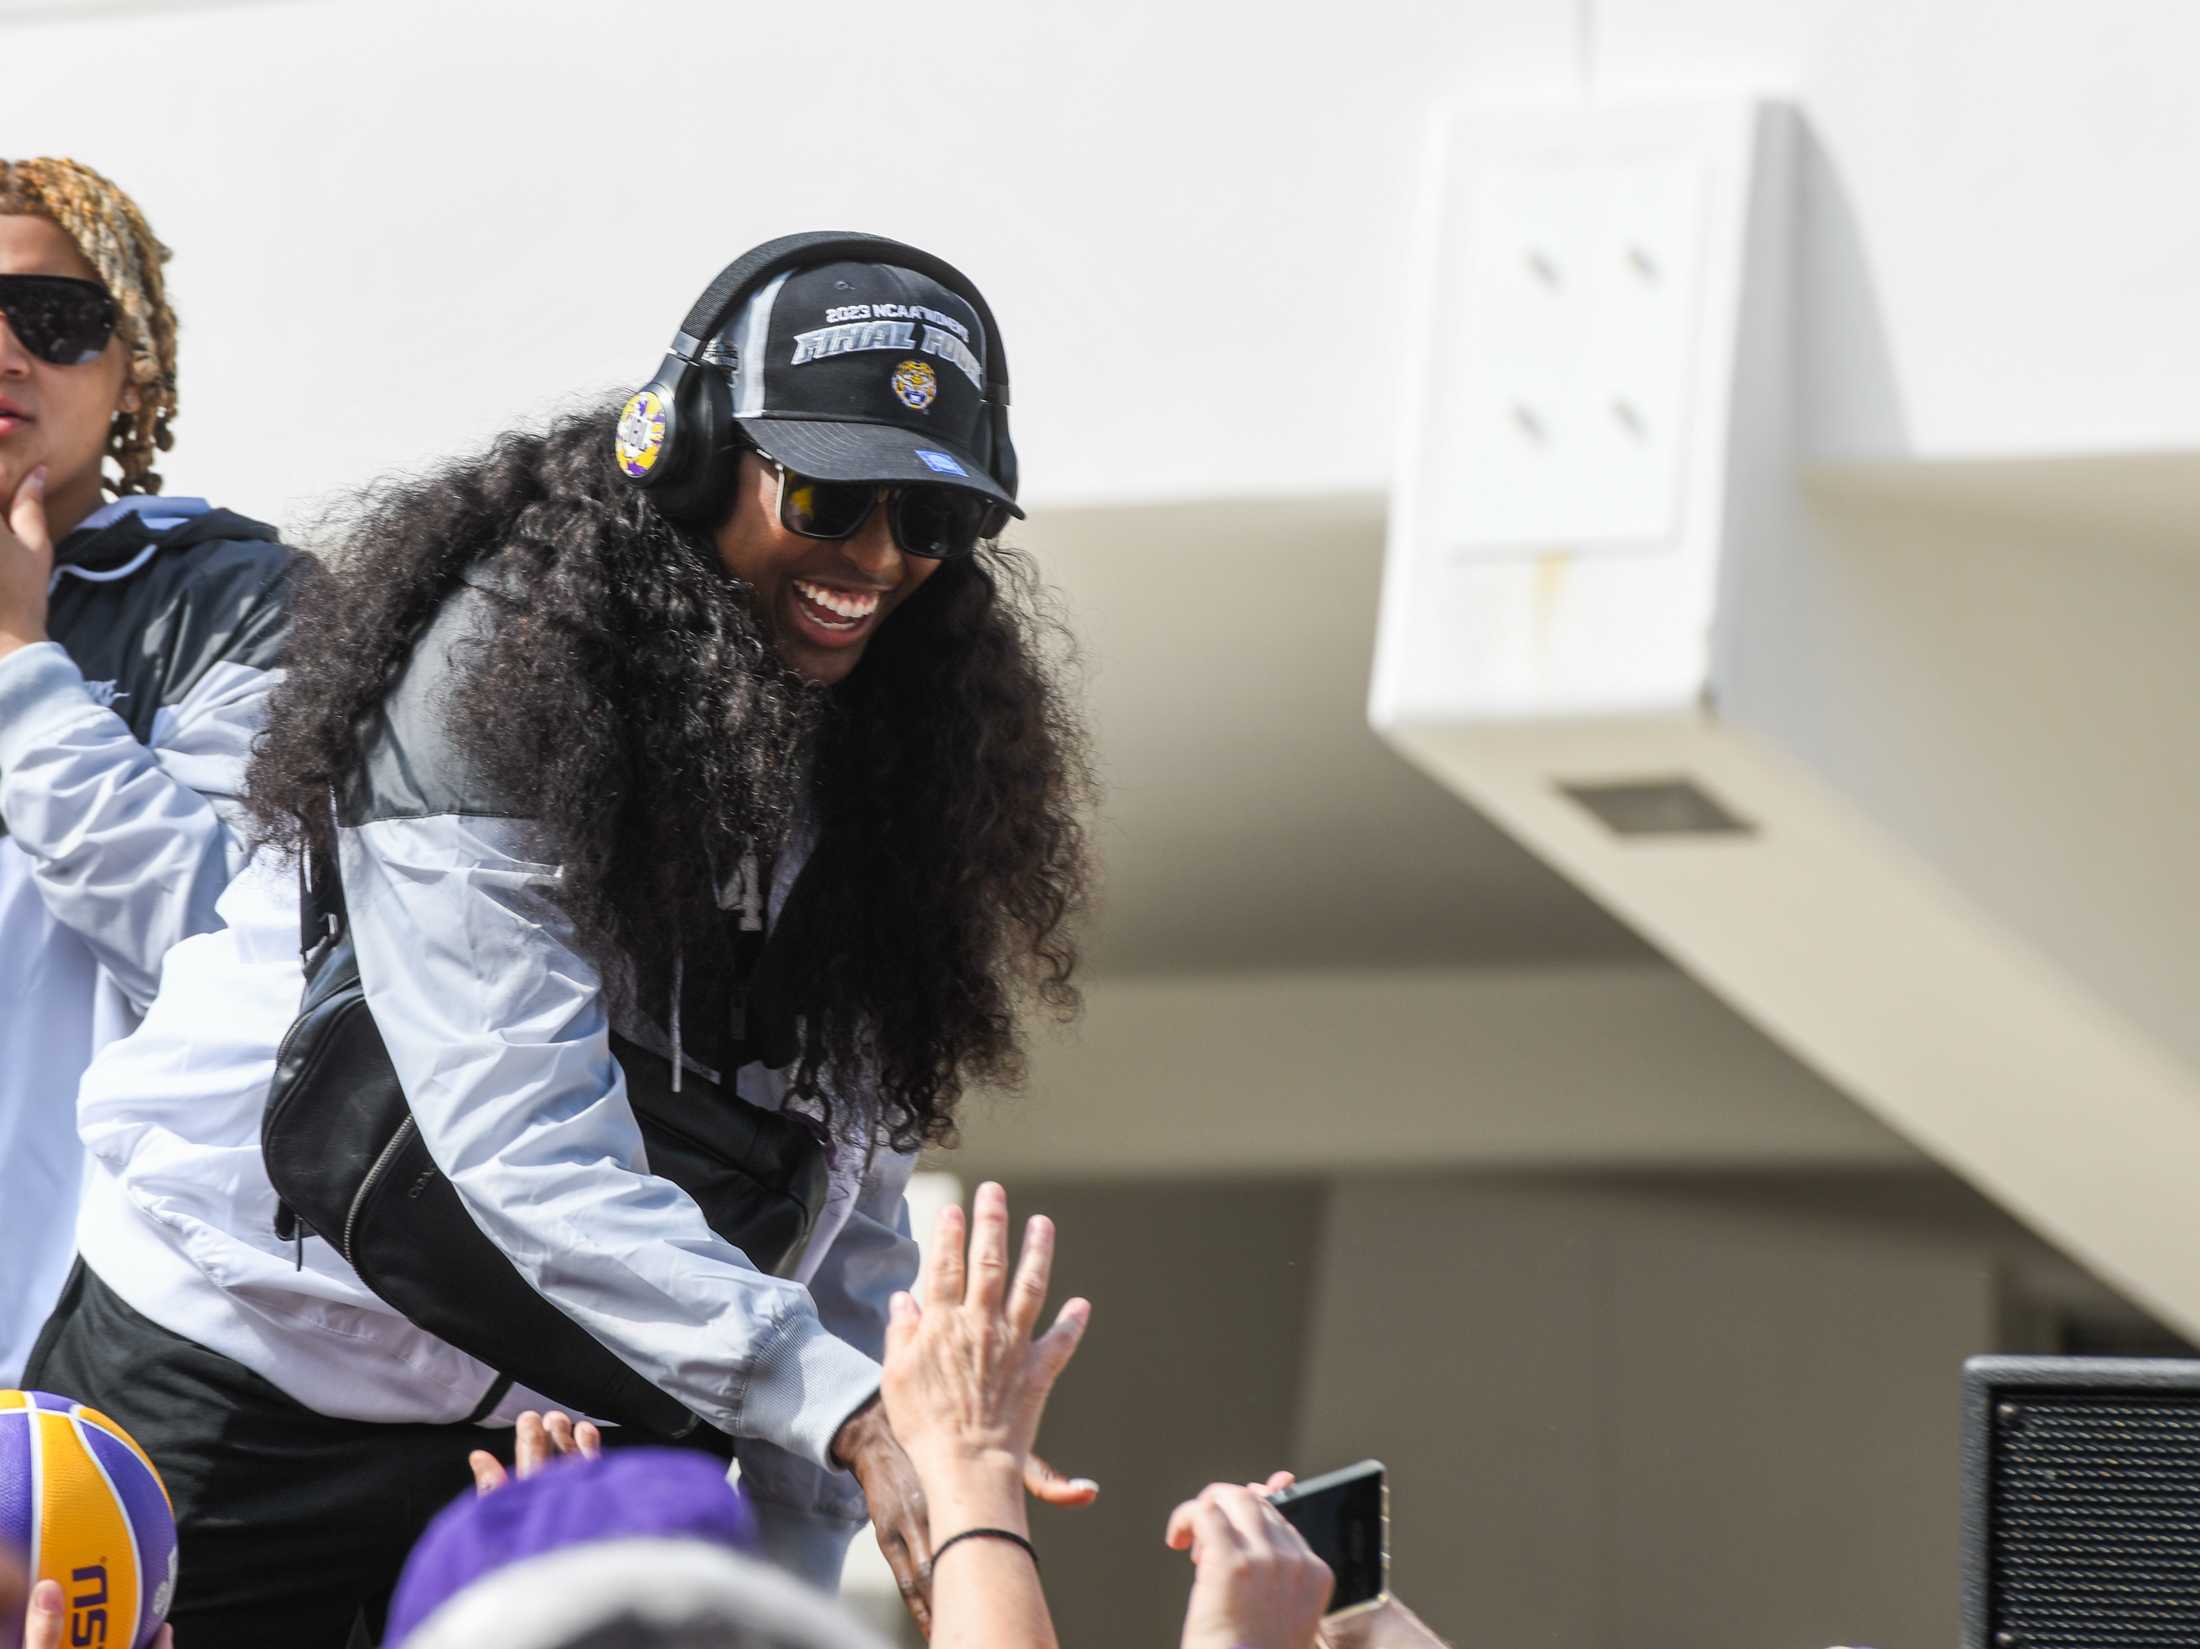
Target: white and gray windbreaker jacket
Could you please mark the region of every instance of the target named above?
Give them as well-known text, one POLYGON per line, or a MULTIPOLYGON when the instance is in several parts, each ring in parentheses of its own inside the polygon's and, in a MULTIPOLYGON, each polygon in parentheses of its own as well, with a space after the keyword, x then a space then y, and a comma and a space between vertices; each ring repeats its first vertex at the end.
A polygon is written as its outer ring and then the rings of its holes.
POLYGON ((78 1081, 98 1048, 129 1031, 153 996, 170 946, 214 925, 216 900, 244 859, 231 819, 252 734, 258 729, 282 633, 280 584, 289 555, 272 528, 186 498, 133 497, 105 507, 58 545, 45 641, 0 658, 0 1387, 13 1386, 68 1270, 83 1162, 73 1116, 78 1081))
MULTIPOLYGON (((452 654, 494 611, 478 591, 461 591, 429 630, 370 731, 365 769, 338 798, 340 865, 364 988, 426 1145, 481 1227, 532 1283, 629 1364, 735 1438, 743 1477, 774 1555, 829 1588, 866 1513, 852 1477, 828 1467, 829 1444, 843 1421, 877 1391, 887 1298, 916 1274, 903 1194, 912 1159, 884 1149, 837 1148, 827 1206, 794 1279, 765 1275, 709 1228, 687 1194, 650 1171, 616 1058, 602 984, 552 895, 560 869, 536 859, 516 801, 486 794, 445 735, 452 654)), ((489 1395, 494 1371, 412 1325, 371 1294, 328 1243, 307 1239, 300 1254, 273 1234, 275 1199, 258 1152, 259 1122, 280 1039, 301 997, 296 868, 261 854, 221 899, 222 929, 177 947, 143 1028, 97 1060, 80 1093, 80 1127, 95 1161, 78 1234, 87 1265, 142 1314, 250 1367, 306 1406, 331 1415, 387 1422, 461 1422, 489 1395)), ((774 1107, 785 1097, 779 1074, 751 1064, 736 1074, 743 1098, 774 1107)), ((494 1425, 543 1400, 516 1389, 488 1412, 494 1425)), ((775 917, 798 868, 783 855, 768 904, 775 917)), ((648 1047, 665 1041, 655 1026, 621 1023, 619 1033, 648 1047)), ((717 1074, 688 1064, 701 1104, 717 1074)))

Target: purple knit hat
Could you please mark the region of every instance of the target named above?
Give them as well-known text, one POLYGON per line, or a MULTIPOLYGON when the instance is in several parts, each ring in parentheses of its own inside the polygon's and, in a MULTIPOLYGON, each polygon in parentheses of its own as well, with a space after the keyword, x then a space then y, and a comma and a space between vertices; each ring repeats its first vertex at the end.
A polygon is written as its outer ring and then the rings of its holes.
POLYGON ((636 1447, 591 1460, 570 1459, 478 1498, 470 1492, 439 1513, 412 1549, 394 1592, 386 1637, 391 1649, 427 1649, 471 1640, 483 1615, 497 1623, 496 1640, 517 1646, 561 1641, 597 1617, 663 1613, 667 1598, 678 1608, 707 1607, 741 1618, 785 1585, 796 1585, 747 1555, 757 1549, 756 1519, 717 1461, 697 1451, 636 1447), (528 1628, 529 1600, 546 1596, 556 1601, 537 1634, 528 1628))

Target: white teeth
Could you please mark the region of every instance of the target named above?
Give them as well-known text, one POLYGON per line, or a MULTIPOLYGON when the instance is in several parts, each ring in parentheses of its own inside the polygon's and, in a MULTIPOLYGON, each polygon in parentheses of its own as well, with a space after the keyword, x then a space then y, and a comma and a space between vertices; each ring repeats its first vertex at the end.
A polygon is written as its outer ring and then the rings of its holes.
POLYGON ((795 587, 806 600, 852 624, 868 617, 875 612, 879 604, 879 593, 875 591, 857 593, 839 590, 802 580, 795 580, 795 587))

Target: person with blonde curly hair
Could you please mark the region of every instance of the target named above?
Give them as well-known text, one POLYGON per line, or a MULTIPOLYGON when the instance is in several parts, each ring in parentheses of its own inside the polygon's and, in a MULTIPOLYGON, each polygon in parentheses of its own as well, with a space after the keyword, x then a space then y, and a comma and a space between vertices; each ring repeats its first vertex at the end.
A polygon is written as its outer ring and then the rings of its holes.
POLYGON ((244 860, 243 838, 231 829, 245 761, 274 677, 288 554, 272 528, 190 498, 162 498, 155 455, 168 449, 177 408, 177 328, 161 271, 168 254, 129 195, 73 159, 0 160, 0 1251, 7 1263, 0 1299, 0 1387, 14 1385, 69 1267, 82 1162, 73 1113, 78 1080, 100 1047, 132 1029, 152 997, 169 947, 216 925, 215 901, 244 860))

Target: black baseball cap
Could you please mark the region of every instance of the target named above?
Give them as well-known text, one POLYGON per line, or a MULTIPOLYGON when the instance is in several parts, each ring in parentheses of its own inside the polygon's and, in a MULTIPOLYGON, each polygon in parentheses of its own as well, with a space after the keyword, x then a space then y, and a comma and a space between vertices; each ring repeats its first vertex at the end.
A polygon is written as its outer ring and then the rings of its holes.
POLYGON ((985 396, 989 341, 979 315, 967 300, 926 274, 884 263, 844 261, 787 270, 761 285, 703 350, 702 359, 738 367, 733 415, 744 436, 766 456, 804 476, 833 481, 945 485, 981 494, 1020 516, 1024 513, 991 468, 993 417, 985 396))

